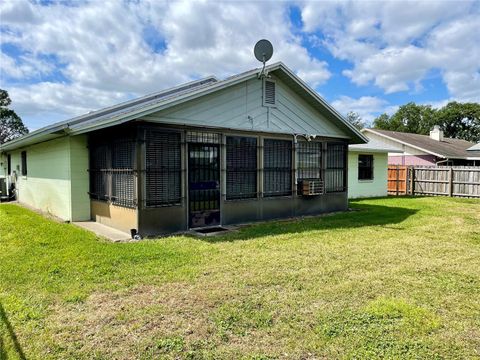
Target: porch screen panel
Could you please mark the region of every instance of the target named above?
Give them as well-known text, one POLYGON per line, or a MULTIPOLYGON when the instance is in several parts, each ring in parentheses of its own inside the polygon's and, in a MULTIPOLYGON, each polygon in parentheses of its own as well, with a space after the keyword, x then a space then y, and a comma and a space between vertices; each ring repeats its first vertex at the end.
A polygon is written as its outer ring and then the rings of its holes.
POLYGON ((298 179, 321 179, 322 144, 319 142, 299 142, 297 145, 297 154, 298 158, 297 171, 297 175, 298 179))
POLYGON ((107 144, 90 144, 90 197, 97 200, 109 200, 109 173, 110 163, 109 158, 110 154, 110 150, 107 144))
POLYGON ((257 139, 249 137, 233 137, 228 136, 226 140, 226 200, 256 198, 257 196, 257 139))
POLYGON ((267 197, 291 195, 292 191, 292 142, 287 140, 265 139, 264 142, 264 196, 267 197))
POLYGON ((90 142, 89 146, 90 150, 90 197, 96 200, 109 201, 113 204, 125 207, 135 207, 136 203, 135 174, 134 170, 135 166, 135 153, 136 143, 134 139, 127 139, 119 141, 107 139, 105 142, 99 143, 94 140, 90 142))
POLYGON ((181 203, 181 138, 180 133, 172 132, 164 132, 148 130, 146 136, 146 186, 145 203, 147 207, 151 207, 176 205, 181 203))
POLYGON ((325 178, 326 191, 331 193, 334 192, 344 192, 346 189, 346 145, 339 143, 327 143, 327 147, 326 162, 327 162, 325 178))
POLYGON ((112 203, 118 205, 129 207, 133 207, 135 204, 135 176, 134 172, 135 156, 135 147, 136 145, 134 141, 122 141, 112 143, 112 203))

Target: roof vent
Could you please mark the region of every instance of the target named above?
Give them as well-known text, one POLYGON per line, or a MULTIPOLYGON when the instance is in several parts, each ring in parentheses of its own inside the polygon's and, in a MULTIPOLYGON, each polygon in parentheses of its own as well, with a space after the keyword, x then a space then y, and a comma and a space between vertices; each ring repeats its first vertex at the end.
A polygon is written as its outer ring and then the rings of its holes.
POLYGON ((265 79, 264 82, 264 96, 263 98, 264 106, 270 106, 272 107, 276 105, 276 86, 275 81, 265 79))
POLYGON ((430 132, 430 138, 437 141, 443 141, 443 131, 441 130, 439 125, 435 125, 433 129, 430 132))

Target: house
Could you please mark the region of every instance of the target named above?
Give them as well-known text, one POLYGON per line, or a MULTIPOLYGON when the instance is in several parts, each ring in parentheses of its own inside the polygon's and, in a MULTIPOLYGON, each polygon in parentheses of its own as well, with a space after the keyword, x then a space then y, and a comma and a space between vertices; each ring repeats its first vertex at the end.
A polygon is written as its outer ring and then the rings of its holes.
POLYGON ((368 140, 316 93, 281 62, 265 67, 266 74, 256 69, 219 81, 213 76, 48 126, 2 145, 3 167, 15 189, 18 201, 53 214, 67 221, 96 221, 127 232, 133 229, 143 236, 160 234, 189 229, 346 210, 348 205, 347 184, 347 145, 364 143, 368 140))
POLYGON ((348 164, 348 192, 349 198, 355 198, 374 197, 387 196, 388 178, 388 163, 389 153, 401 153, 401 151, 380 141, 370 139, 368 143, 364 144, 355 144, 349 145, 348 164))
POLYGON ((376 129, 365 129, 364 133, 370 139, 382 142, 401 151, 401 154, 393 153, 389 153, 389 164, 396 165, 425 165, 430 166, 443 165, 476 166, 480 165, 480 149, 473 143, 464 140, 444 137, 443 132, 439 126, 435 126, 431 131, 429 136, 416 134, 376 129))

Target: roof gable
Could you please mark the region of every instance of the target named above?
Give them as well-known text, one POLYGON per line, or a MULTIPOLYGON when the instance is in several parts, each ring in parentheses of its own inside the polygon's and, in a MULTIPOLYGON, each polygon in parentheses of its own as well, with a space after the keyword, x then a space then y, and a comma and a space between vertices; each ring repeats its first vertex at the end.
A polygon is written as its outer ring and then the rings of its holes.
POLYGON ((262 100, 263 86, 263 80, 255 77, 200 97, 139 118, 145 121, 180 125, 199 126, 206 126, 214 128, 225 128, 237 130, 268 132, 287 134, 305 134, 329 137, 343 138, 347 139, 351 137, 349 133, 314 107, 300 95, 291 89, 275 75, 271 74, 270 80, 275 81, 276 102, 274 106, 263 106, 262 100))

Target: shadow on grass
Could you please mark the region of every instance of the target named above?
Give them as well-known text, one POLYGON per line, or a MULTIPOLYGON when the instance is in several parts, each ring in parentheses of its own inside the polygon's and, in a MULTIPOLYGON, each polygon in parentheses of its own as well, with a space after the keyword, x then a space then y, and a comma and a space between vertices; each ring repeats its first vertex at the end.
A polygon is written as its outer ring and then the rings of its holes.
MULTIPOLYGON (((3 307, 0 302, 0 321, 4 324, 11 339, 15 350, 17 354, 19 359, 24 360, 26 359, 25 355, 21 347, 17 337, 3 307)), ((7 359, 7 355, 5 351, 5 346, 2 338, 0 338, 0 360, 7 359)))
POLYGON ((400 207, 395 207, 365 204, 353 204, 353 210, 345 212, 315 216, 283 220, 272 220, 255 224, 240 227, 239 231, 218 236, 206 237, 200 237, 199 239, 210 243, 248 240, 260 237, 292 233, 300 233, 312 231, 321 231, 356 228, 367 226, 384 226, 395 229, 402 230, 397 226, 395 227, 391 226, 400 223, 416 213, 419 210, 400 207))

